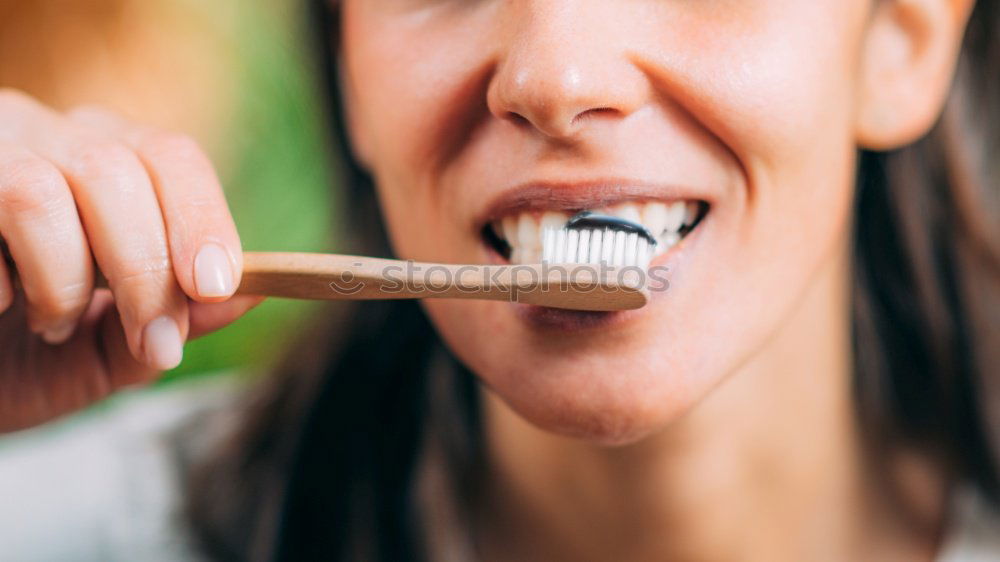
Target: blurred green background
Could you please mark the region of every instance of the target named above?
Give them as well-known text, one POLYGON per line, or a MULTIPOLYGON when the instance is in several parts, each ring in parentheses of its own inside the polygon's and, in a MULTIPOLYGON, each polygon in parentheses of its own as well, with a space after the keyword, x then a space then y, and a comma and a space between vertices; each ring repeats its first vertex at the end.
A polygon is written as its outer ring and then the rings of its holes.
MULTIPOLYGON (((236 14, 215 12, 205 3, 206 16, 230 18, 222 21, 219 30, 228 28, 239 53, 238 88, 239 94, 228 135, 233 141, 231 163, 219 171, 246 251, 329 251, 333 248, 336 201, 325 116, 312 56, 308 51, 307 31, 299 2, 244 2, 236 14)), ((187 344, 183 363, 164 377, 163 382, 232 369, 253 371, 253 367, 266 365, 294 338, 299 320, 308 314, 311 302, 270 299, 227 328, 187 344)))

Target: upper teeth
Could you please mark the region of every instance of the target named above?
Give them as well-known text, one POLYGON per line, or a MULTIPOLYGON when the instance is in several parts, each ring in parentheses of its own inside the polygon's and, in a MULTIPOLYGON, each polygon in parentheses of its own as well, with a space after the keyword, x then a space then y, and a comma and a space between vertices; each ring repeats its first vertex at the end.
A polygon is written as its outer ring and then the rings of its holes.
MULTIPOLYGON (((623 218, 642 225, 656 238, 657 244, 653 253, 654 257, 665 252, 680 241, 680 231, 686 226, 691 226, 698 217, 698 203, 693 201, 678 201, 667 203, 658 201, 626 202, 609 207, 595 210, 600 213, 623 218)), ((562 229, 571 217, 568 213, 557 211, 547 211, 542 213, 528 211, 515 215, 509 215, 498 221, 494 222, 492 226, 496 235, 507 242, 511 249, 510 262, 515 263, 536 263, 541 261, 545 231, 550 228, 562 229)))

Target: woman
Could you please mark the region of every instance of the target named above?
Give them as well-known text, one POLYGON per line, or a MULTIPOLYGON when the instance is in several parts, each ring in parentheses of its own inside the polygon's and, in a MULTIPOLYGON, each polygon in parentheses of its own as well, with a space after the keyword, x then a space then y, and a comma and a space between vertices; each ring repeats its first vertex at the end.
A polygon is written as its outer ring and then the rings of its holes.
MULTIPOLYGON (((198 546, 155 551, 159 556, 201 553, 215 559, 754 560, 963 560, 999 558, 996 449, 987 398, 994 381, 998 259, 991 152, 996 150, 1000 3, 986 0, 871 0, 674 2, 347 0, 315 6, 355 188, 351 212, 357 235, 380 224, 372 216, 377 198, 387 242, 400 257, 449 262, 502 262, 506 253, 489 232, 493 223, 516 222, 511 247, 547 212, 640 205, 694 201, 706 210, 682 242, 656 260, 670 269, 670 289, 633 314, 568 313, 509 304, 436 301, 359 306, 336 339, 316 333, 248 407, 233 431, 180 422, 165 446, 190 478, 186 524, 198 546)), ((17 349, 22 362, 6 367, 4 396, 42 396, 37 402, 5 400, 2 421, 7 429, 36 424, 179 362, 184 339, 230 322, 255 301, 229 298, 240 276, 240 245, 208 163, 190 143, 89 108, 59 117, 16 94, 5 95, 2 230, 24 283, 26 299, 4 315, 4 349, 17 349), (91 302, 91 255, 110 280, 114 296, 98 293, 91 302)), ((129 479, 162 492, 170 477, 129 479)), ((382 238, 373 232, 359 251, 378 252, 382 238)))

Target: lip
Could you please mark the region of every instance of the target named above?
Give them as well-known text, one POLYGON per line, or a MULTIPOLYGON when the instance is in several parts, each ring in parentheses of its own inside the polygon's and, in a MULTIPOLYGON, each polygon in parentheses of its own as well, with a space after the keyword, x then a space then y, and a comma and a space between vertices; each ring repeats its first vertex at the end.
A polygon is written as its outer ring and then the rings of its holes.
MULTIPOLYGON (((513 302, 509 303, 517 317, 534 329, 544 332, 574 332, 578 333, 599 332, 623 326, 635 319, 646 315, 666 293, 653 293, 651 300, 644 308, 635 310, 608 312, 565 310, 513 302)), ((667 252, 657 257, 651 262, 650 267, 657 266, 666 267, 668 271, 679 270, 683 264, 687 262, 715 226, 712 213, 709 213, 699 222, 698 226, 667 252)), ((484 244, 483 248, 486 253, 488 263, 500 265, 509 263, 492 248, 484 244)), ((533 209, 532 205, 512 206, 497 206, 501 210, 511 209, 512 211, 533 209)), ((655 198, 648 195, 643 195, 632 199, 655 198)), ((552 210, 557 208, 545 206, 538 209, 552 210)), ((612 203, 629 199, 611 199, 612 203)), ((678 196, 675 198, 695 198, 678 196)), ((711 201, 703 198, 711 206, 711 201)), ((562 209, 571 209, 575 207, 565 207, 562 209)))
MULTIPOLYGON (((584 181, 538 181, 528 182, 504 190, 487 202, 473 224, 473 235, 479 238, 485 226, 507 215, 529 211, 562 211, 571 213, 589 209, 596 209, 624 202, 658 200, 666 201, 695 200, 707 203, 710 210, 721 196, 710 189, 621 178, 603 178, 584 181)), ((516 316, 533 328, 541 331, 574 332, 601 331, 624 325, 633 319, 645 315, 661 295, 653 295, 653 301, 642 310, 611 312, 592 312, 570 311, 517 303, 510 303, 516 316)), ((693 249, 712 216, 710 211, 697 227, 676 246, 666 253, 657 257, 650 265, 666 265, 671 269, 693 249)), ((508 262, 493 249, 484 243, 488 262, 499 264, 508 262)))
POLYGON ((712 206, 717 196, 708 189, 613 178, 578 182, 543 181, 526 183, 504 190, 487 203, 478 215, 473 225, 476 236, 489 223, 510 214, 528 211, 561 211, 570 212, 594 209, 631 201, 660 200, 666 201, 687 200, 703 201, 712 206))

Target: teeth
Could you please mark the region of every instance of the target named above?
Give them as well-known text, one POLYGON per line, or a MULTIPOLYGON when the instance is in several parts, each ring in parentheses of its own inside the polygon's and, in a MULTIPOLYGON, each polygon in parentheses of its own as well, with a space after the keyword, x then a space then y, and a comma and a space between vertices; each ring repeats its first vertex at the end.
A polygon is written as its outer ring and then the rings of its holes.
POLYGON ((668 232, 658 238, 657 251, 661 246, 668 249, 679 243, 681 238, 679 234, 675 232, 668 232))
POLYGON ((642 217, 642 223, 650 232, 654 237, 659 235, 666 229, 667 221, 667 204, 660 202, 652 202, 644 206, 642 217))
POLYGON ((636 234, 588 229, 567 231, 564 227, 571 215, 566 212, 547 211, 540 214, 528 212, 507 216, 491 225, 495 234, 511 246, 510 263, 538 263, 542 261, 553 263, 599 263, 602 258, 614 265, 645 265, 655 256, 664 253, 680 241, 682 228, 693 224, 699 213, 699 204, 693 201, 677 201, 669 203, 658 201, 621 203, 598 211, 643 225, 657 240, 655 247, 636 234))
POLYGON ((635 203, 625 203, 613 207, 607 210, 607 213, 614 216, 637 223, 642 224, 639 205, 635 203))
POLYGON ((561 229, 566 224, 570 218, 569 214, 558 212, 549 211, 542 214, 540 220, 540 228, 543 232, 547 228, 561 229))
POLYGON ((517 229, 518 235, 517 240, 517 244, 523 248, 530 249, 541 249, 541 245, 542 241, 539 234, 538 224, 535 218, 526 213, 520 216, 517 229))
POLYGON ((519 241, 518 232, 518 216, 508 216, 503 218, 501 225, 501 229, 502 233, 501 237, 513 247, 515 245, 511 241, 519 241))
POLYGON ((699 209, 698 203, 691 201, 692 202, 687 202, 685 206, 684 225, 689 226, 693 225, 697 217, 699 209))
POLYGON ((670 204, 667 208, 667 217, 665 230, 669 232, 675 232, 679 231, 684 222, 685 208, 685 202, 681 201, 670 204))
POLYGON ((542 241, 542 248, 545 248, 545 232, 549 230, 559 230, 566 226, 566 222, 569 221, 569 214, 552 211, 547 211, 543 213, 538 225, 538 231, 542 241))

